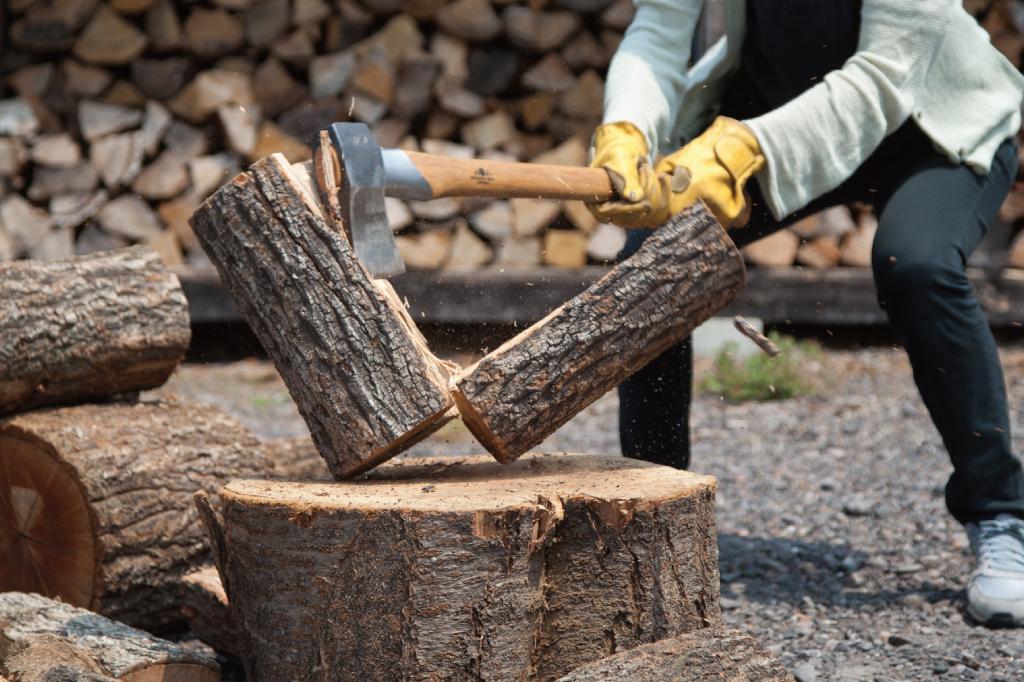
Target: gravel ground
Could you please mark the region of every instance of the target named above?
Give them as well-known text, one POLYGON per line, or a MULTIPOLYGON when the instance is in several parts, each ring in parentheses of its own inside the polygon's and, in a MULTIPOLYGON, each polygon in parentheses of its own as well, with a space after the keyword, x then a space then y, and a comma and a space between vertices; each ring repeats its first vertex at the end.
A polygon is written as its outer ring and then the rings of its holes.
MULTIPOLYGON (((914 388, 908 364, 899 350, 829 351, 814 370, 829 392, 789 401, 727 405, 712 397, 700 397, 693 410, 694 470, 719 478, 718 523, 725 624, 747 631, 777 653, 800 680, 1024 680, 1024 631, 979 628, 966 616, 963 587, 970 560, 963 531, 945 512, 941 491, 951 466, 914 388)), ((271 365, 260 360, 226 365, 184 366, 163 390, 205 401, 234 414, 264 438, 301 435, 305 429, 271 365)), ((614 393, 596 403, 550 438, 542 449, 551 451, 618 452, 614 393)), ((1024 349, 1003 350, 1015 430, 1024 428, 1024 349)), ((480 450, 457 421, 415 448, 418 453, 466 453, 480 450)))

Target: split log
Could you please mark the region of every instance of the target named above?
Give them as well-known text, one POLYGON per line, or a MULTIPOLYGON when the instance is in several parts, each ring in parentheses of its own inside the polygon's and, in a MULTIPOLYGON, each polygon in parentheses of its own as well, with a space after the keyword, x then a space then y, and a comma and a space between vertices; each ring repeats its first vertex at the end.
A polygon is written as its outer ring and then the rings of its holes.
POLYGON ((41 593, 147 629, 165 627, 185 620, 181 608, 181 576, 211 561, 207 540, 194 508, 191 495, 198 490, 215 491, 220 484, 238 477, 291 477, 315 472, 302 448, 264 446, 240 424, 208 406, 164 401, 139 404, 87 405, 27 413, 0 422, 0 589, 41 593))
POLYGON ((414 459, 388 464, 349 484, 235 481, 222 488, 219 509, 197 498, 220 553, 218 563, 230 600, 248 680, 318 680, 340 669, 353 679, 552 679, 613 652, 720 623, 717 550, 713 516, 715 479, 619 457, 584 455, 531 455, 506 468, 485 457, 414 459))
POLYGON ((193 216, 191 225, 241 311, 275 363, 334 476, 347 478, 379 464, 443 425, 450 417, 449 368, 434 357, 392 288, 386 281, 373 281, 357 259, 340 226, 328 225, 314 195, 280 154, 263 159, 215 193, 193 216))
POLYGON ((794 263, 800 244, 800 239, 795 232, 786 229, 782 229, 753 242, 744 247, 743 254, 747 261, 754 265, 761 267, 790 267, 794 263))
POLYGON ((562 678, 557 682, 596 682, 616 680, 629 680, 633 682, 662 682, 666 680, 728 680, 732 682, 792 682, 794 678, 775 656, 751 637, 734 630, 705 629, 700 631, 640 646, 583 666, 562 678))
POLYGON ((739 250, 702 203, 674 217, 650 237, 636 254, 624 261, 588 289, 456 376, 455 396, 462 418, 474 435, 500 461, 507 463, 537 444, 580 411, 649 362, 735 298, 745 287, 745 272, 739 250))
POLYGON ((220 668, 213 658, 191 649, 155 637, 148 633, 111 620, 97 614, 34 594, 7 592, 0 595, 0 673, 25 682, 39 681, 89 682, 121 680, 128 682, 148 682, 158 680, 178 682, 219 682, 220 668))
POLYGON ((140 247, 56 261, 25 261, 0 264, 0 414, 45 405, 101 398, 114 394, 144 390, 163 384, 184 356, 191 337, 187 302, 176 276, 165 270, 156 255, 140 247))

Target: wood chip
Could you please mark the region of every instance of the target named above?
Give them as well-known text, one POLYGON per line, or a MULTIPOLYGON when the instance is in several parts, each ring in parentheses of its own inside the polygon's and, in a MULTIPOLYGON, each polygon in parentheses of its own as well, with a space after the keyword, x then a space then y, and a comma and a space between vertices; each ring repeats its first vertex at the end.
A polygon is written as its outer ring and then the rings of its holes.
POLYGON ((741 316, 736 316, 733 321, 735 328, 742 334, 752 341, 764 352, 771 357, 778 357, 781 353, 780 348, 768 338, 754 327, 751 323, 741 316))

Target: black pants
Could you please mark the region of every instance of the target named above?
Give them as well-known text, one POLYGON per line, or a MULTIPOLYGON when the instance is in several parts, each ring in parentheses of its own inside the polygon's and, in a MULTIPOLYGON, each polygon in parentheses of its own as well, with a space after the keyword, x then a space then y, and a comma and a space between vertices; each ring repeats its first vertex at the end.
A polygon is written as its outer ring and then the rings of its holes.
MULTIPOLYGON (((1000 147, 988 176, 979 176, 963 165, 954 165, 939 154, 911 121, 889 137, 846 183, 780 223, 771 216, 754 182, 750 182, 753 216, 749 226, 730 232, 740 247, 826 207, 857 201, 873 204, 880 220, 873 247, 872 264, 880 304, 887 312, 894 335, 907 351, 917 386, 950 455, 955 470, 946 487, 946 505, 957 520, 966 522, 1008 511, 1024 518, 1024 477, 1019 459, 1012 453, 1005 386, 994 339, 966 275, 966 261, 988 229, 1016 174, 1016 145, 1009 139, 1000 147)), ((681 468, 689 467, 688 421, 692 383, 692 353, 689 339, 665 353, 620 386, 620 433, 623 455, 681 468)), ((648 232, 631 232, 622 256, 629 255, 639 247, 648 232)))

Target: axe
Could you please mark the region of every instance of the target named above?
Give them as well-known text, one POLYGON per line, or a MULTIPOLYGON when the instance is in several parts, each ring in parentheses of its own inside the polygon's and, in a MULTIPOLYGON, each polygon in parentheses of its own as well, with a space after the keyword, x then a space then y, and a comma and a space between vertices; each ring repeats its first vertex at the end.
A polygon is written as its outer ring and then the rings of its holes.
POLYGON ((388 277, 403 272, 405 268, 385 213, 385 196, 423 201, 443 197, 541 198, 595 202, 610 200, 615 193, 604 169, 457 158, 395 149, 381 149, 367 126, 361 123, 334 123, 315 140, 314 166, 318 185, 330 210, 337 213, 361 262, 374 277, 388 277), (324 190, 333 186, 339 187, 340 197, 324 190))

